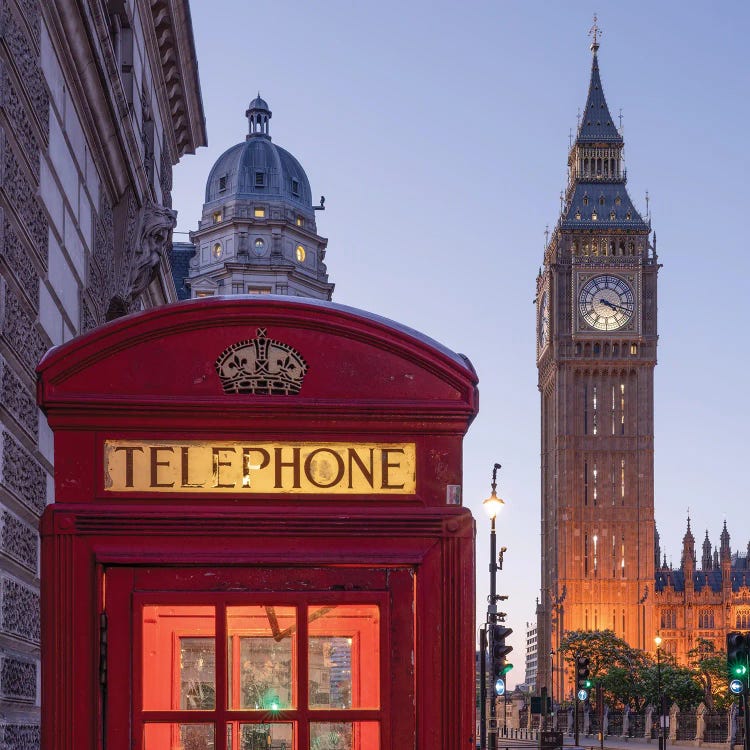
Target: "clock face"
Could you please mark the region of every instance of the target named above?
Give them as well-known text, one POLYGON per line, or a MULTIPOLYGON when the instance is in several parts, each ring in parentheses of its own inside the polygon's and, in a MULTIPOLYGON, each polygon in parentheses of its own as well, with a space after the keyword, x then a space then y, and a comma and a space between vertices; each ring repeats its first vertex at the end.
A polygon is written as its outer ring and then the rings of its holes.
POLYGON ((580 290, 578 303, 581 316, 588 325, 597 330, 604 331, 614 331, 623 327, 632 319, 635 308, 635 299, 633 291, 626 281, 617 276, 607 275, 592 277, 580 290))
POLYGON ((544 291, 539 304, 539 312, 538 335, 539 347, 542 348, 546 345, 549 337, 549 299, 547 291, 544 291))

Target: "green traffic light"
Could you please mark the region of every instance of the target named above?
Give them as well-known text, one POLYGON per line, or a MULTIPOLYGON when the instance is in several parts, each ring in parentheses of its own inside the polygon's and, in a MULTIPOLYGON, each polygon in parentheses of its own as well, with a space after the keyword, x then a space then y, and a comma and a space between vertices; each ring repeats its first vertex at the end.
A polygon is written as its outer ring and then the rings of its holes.
POLYGON ((502 673, 504 675, 511 671, 513 668, 513 664, 508 663, 507 662, 503 668, 502 673))
POLYGON ((586 680, 583 682, 583 686, 587 689, 589 689, 593 686, 593 682, 590 680, 586 680))
POLYGON ((741 664, 735 664, 732 669, 732 673, 737 676, 740 677, 744 676, 748 671, 746 666, 741 664))

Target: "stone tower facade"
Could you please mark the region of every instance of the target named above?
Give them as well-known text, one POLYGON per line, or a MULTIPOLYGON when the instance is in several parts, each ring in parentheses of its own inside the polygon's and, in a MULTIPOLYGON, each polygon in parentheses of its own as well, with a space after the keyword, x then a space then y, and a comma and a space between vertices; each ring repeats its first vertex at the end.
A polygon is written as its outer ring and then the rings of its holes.
POLYGON ((231 294, 273 294, 330 300, 335 286, 328 281, 325 259, 327 240, 317 234, 316 211, 323 209, 323 198, 319 206, 314 206, 308 177, 297 159, 287 151, 272 142, 270 134, 271 111, 266 101, 258 95, 247 108, 248 133, 244 141, 232 147, 219 157, 208 177, 202 215, 198 229, 190 233, 191 243, 174 243, 171 256, 175 285, 180 299, 231 294))
POLYGON ((649 219, 642 217, 628 196, 623 158, 624 141, 607 107, 599 73, 597 31, 594 27, 593 58, 588 96, 568 158, 568 180, 559 220, 546 245, 543 266, 536 280, 538 385, 541 395, 541 457, 542 587, 538 611, 538 686, 552 687, 555 699, 568 696, 573 686, 557 653, 565 631, 610 629, 636 647, 652 649, 655 552, 653 477, 653 381, 657 341, 657 259, 649 219))

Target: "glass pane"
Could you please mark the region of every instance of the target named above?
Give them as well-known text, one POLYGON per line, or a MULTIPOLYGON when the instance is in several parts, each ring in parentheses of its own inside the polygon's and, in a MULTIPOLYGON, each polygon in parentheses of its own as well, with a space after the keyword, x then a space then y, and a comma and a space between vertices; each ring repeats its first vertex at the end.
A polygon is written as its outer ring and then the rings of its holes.
POLYGON ((238 728, 239 745, 236 749, 231 743, 232 729, 238 725, 234 723, 227 726, 228 738, 227 750, 293 750, 293 723, 239 723, 238 728))
POLYGON ((143 710, 215 710, 215 619, 214 606, 180 606, 150 605, 143 607, 143 710))
POLYGON ((293 666, 296 659, 296 609, 291 607, 255 606, 227 607, 228 659, 228 701, 230 709, 242 709, 276 711, 291 708, 296 705, 296 682, 293 676, 293 666))
POLYGON ((376 709, 380 707, 380 613, 377 605, 345 605, 308 607, 309 635, 308 651, 309 679, 308 687, 310 708, 324 709, 376 709))
POLYGON ((215 745, 213 724, 161 723, 147 723, 144 727, 144 750, 214 750, 215 745))
POLYGON ((380 746, 379 727, 379 722, 313 722, 310 726, 310 750, 379 750, 380 746))

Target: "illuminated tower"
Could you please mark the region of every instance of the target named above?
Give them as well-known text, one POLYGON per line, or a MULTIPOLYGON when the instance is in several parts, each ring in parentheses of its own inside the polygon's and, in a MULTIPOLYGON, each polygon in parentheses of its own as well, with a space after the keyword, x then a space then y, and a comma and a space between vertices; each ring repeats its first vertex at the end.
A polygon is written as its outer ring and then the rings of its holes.
MULTIPOLYGON (((623 158, 624 139, 613 121, 601 86, 595 23, 591 75, 586 105, 568 156, 568 181, 560 218, 548 242, 537 283, 537 360, 541 407, 542 588, 538 614, 539 654, 556 652, 565 631, 609 629, 639 648, 651 648, 655 529, 653 489, 653 384, 657 339, 657 259, 649 219, 642 217, 628 196, 623 158)), ((568 695, 571 689, 563 673, 561 658, 539 658, 538 686, 550 686, 550 669, 554 670, 554 695, 568 695)))

